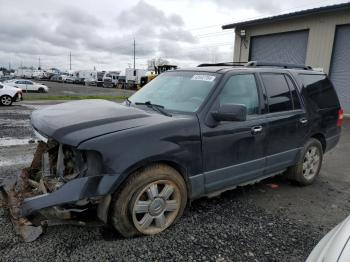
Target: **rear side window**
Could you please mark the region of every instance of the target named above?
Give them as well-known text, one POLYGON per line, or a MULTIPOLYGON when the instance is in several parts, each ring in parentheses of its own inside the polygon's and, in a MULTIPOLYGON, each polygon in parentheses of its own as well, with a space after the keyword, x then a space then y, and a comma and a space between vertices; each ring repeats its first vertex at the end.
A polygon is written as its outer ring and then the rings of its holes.
POLYGON ((303 93, 306 97, 313 108, 317 110, 320 109, 330 108, 339 106, 339 101, 336 93, 332 84, 326 75, 314 75, 300 74, 301 78, 304 85, 303 93))
POLYGON ((264 85, 268 96, 269 112, 271 113, 284 111, 293 110, 293 107, 291 95, 287 82, 283 74, 275 74, 265 73, 261 75, 263 80, 264 85))

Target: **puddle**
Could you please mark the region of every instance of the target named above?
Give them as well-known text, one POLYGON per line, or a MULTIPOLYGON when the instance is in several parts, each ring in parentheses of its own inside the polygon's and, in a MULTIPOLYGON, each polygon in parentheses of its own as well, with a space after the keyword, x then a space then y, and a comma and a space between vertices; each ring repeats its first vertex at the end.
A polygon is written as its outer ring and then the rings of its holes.
POLYGON ((22 145, 32 144, 34 144, 29 142, 35 141, 31 138, 20 139, 14 138, 1 138, 0 141, 0 147, 6 147, 22 145))
POLYGON ((63 91, 64 94, 78 94, 76 92, 72 91, 63 91))
POLYGON ((0 124, 1 126, 18 127, 25 127, 30 126, 30 120, 28 119, 1 119, 0 117, 0 124))
POLYGON ((21 165, 30 164, 33 158, 33 155, 29 154, 28 155, 18 156, 13 156, 10 158, 6 158, 0 157, 0 167, 12 166, 17 165, 21 165))

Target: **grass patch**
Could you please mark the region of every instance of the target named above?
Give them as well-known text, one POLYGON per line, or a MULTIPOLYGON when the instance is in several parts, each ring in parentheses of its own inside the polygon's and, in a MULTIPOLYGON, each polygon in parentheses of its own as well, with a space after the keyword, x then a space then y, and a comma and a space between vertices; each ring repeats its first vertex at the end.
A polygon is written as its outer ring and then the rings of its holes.
POLYGON ((127 96, 122 96, 102 95, 39 95, 37 96, 24 96, 24 100, 74 100, 93 99, 100 99, 118 101, 126 100, 127 96))

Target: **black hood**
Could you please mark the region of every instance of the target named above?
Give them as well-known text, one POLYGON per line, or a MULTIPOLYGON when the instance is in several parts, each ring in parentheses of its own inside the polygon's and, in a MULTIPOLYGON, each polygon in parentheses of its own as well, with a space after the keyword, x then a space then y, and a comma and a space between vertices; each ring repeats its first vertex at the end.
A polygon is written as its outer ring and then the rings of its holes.
POLYGON ((147 123, 151 123, 150 118, 163 118, 162 116, 148 113, 143 110, 118 104, 114 102, 103 100, 83 100, 58 104, 34 111, 31 116, 31 122, 34 129, 48 138, 52 138, 61 143, 76 146, 88 139, 110 133, 145 125, 147 123))

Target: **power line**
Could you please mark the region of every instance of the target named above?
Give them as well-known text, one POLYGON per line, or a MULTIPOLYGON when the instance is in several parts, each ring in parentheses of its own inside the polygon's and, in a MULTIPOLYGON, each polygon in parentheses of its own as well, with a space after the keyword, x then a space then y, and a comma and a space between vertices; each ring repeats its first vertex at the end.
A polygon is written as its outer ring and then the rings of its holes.
POLYGON ((194 35, 194 37, 198 38, 202 38, 214 36, 223 35, 233 34, 234 30, 230 29, 229 30, 221 31, 222 32, 217 32, 209 33, 201 35, 194 35))
MULTIPOLYGON (((311 3, 306 5, 302 5, 287 9, 282 10, 276 13, 268 15, 269 16, 273 16, 285 13, 292 10, 301 8, 313 5, 321 4, 322 3, 331 1, 333 0, 325 0, 314 3, 311 3)), ((214 25, 210 25, 201 27, 186 29, 189 31, 195 31, 203 29, 216 27, 220 26, 220 27, 224 24, 228 24, 237 22, 242 21, 241 18, 240 20, 236 20, 225 23, 218 24, 214 25)), ((246 21, 261 18, 268 16, 266 15, 258 15, 260 16, 250 17, 249 17, 245 19, 246 21)), ((297 9, 296 11, 298 11, 297 9)))

